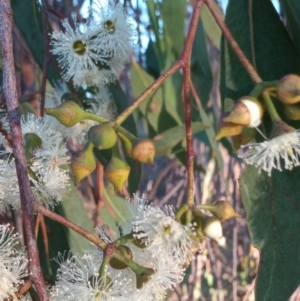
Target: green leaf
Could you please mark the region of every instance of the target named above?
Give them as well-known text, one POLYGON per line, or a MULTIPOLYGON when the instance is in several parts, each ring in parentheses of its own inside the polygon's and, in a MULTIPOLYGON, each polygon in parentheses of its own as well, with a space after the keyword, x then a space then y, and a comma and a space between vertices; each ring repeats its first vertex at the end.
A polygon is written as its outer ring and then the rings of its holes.
MULTIPOLYGON (((135 161, 128 158, 127 161, 130 167, 130 172, 128 182, 128 189, 131 194, 136 192, 138 188, 140 182, 142 171, 142 167, 141 163, 135 161)), ((117 109, 117 111, 119 114, 125 110, 128 106, 128 100, 118 81, 108 84, 107 86, 114 99, 117 109)), ((132 115, 130 115, 122 124, 122 126, 134 135, 137 135, 136 125, 132 115)))
POLYGON ((161 14, 164 24, 165 35, 167 36, 166 40, 170 40, 177 56, 181 54, 183 48, 185 36, 184 33, 185 25, 186 7, 187 3, 186 0, 163 0, 161 8, 161 14))
MULTIPOLYGON (((173 127, 154 137, 153 142, 155 146, 156 154, 157 156, 161 156, 170 154, 173 147, 185 138, 185 128, 184 124, 179 126, 173 127)), ((193 122, 192 127, 193 133, 197 133, 204 130, 204 129, 209 127, 204 125, 200 122, 193 122)))
POLYGON ((298 55, 300 55, 300 1, 296 0, 280 0, 281 7, 283 8, 287 22, 289 30, 290 33, 293 39, 295 45, 298 52, 298 55))
POLYGON ((156 44, 155 44, 150 40, 148 44, 148 46, 145 53, 146 61, 146 69, 149 74, 155 78, 158 78, 160 75, 160 67, 158 57, 155 48, 156 44))
POLYGON ((106 213, 101 210, 100 215, 102 219, 109 227, 114 228, 115 228, 116 225, 121 224, 125 222, 131 218, 131 214, 128 208, 127 203, 125 197, 121 197, 116 194, 112 185, 110 184, 103 190, 103 195, 107 203, 113 211, 115 216, 113 217, 110 215, 106 213))
MULTIPOLYGON (((270 0, 230 0, 227 8, 225 21, 242 50, 257 70, 263 80, 268 81, 277 80, 289 73, 300 73, 300 60, 296 52, 293 42, 273 5, 270 0)), ((252 81, 235 55, 223 38, 221 46, 221 77, 220 82, 222 101, 227 97, 236 100, 241 96, 248 95, 253 87, 252 81)))
MULTIPOLYGON (((63 216, 75 223, 79 226, 83 228, 92 233, 94 232, 94 227, 93 223, 88 214, 84 206, 83 200, 80 196, 76 188, 72 186, 71 190, 63 199, 58 208, 58 212, 63 216)), ((73 253, 80 253, 82 256, 85 250, 91 250, 97 248, 82 236, 70 229, 64 228, 68 243, 73 253)))
MULTIPOLYGON (((204 28, 206 34, 215 46, 219 49, 220 49, 221 35, 221 30, 214 18, 207 7, 204 4, 201 10, 200 19, 202 21, 204 28)), ((218 11, 222 14, 221 10, 218 11)))
MULTIPOLYGON (((35 60, 41 69, 42 71, 43 67, 45 54, 44 45, 43 29, 41 13, 40 8, 38 5, 38 1, 28 0, 12 0, 11 4, 13 12, 14 21, 25 40, 27 45, 31 52, 35 60)), ((51 63, 48 70, 48 78, 52 84, 54 84, 61 79, 60 73, 58 71, 51 63)))
POLYGON ((254 246, 261 250, 260 266, 255 289, 256 301, 261 301, 288 300, 300 283, 300 259, 299 255, 300 245, 300 197, 298 189, 300 174, 300 168, 296 168, 292 171, 273 171, 271 178, 264 172, 259 173, 257 168, 249 166, 243 173, 240 179, 241 196, 245 207, 250 235, 254 246))
POLYGON ((159 64, 162 65, 162 61, 161 61, 163 50, 164 52, 164 44, 162 39, 161 38, 159 24, 158 19, 156 15, 157 4, 153 1, 155 0, 147 0, 146 2, 152 30, 153 30, 155 37, 156 44, 155 42, 155 44, 157 52, 159 64))

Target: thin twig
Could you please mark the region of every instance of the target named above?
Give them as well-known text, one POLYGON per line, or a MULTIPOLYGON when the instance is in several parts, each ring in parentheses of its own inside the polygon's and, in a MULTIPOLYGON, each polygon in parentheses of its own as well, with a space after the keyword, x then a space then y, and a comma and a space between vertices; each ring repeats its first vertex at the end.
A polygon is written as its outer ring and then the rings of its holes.
POLYGON ((47 267, 49 271, 49 273, 51 273, 51 269, 50 262, 49 244, 47 232, 44 216, 40 213, 37 214, 35 229, 36 237, 38 237, 39 228, 41 228, 43 240, 44 246, 45 255, 47 264, 47 267))
POLYGON ((116 123, 120 125, 121 123, 125 121, 128 116, 136 109, 137 109, 142 102, 149 96, 168 78, 173 74, 183 67, 183 65, 182 67, 183 62, 179 60, 148 87, 139 97, 135 99, 135 101, 124 110, 115 120, 116 123))
POLYGON ((52 219, 73 230, 81 235, 93 243, 102 250, 106 250, 107 244, 99 238, 93 234, 92 234, 83 228, 82 228, 64 217, 61 216, 47 209, 43 206, 37 202, 35 200, 34 205, 34 209, 45 216, 46 216, 52 219))
POLYGON ((230 31, 225 23, 217 5, 214 0, 205 0, 205 2, 208 8, 209 9, 220 28, 223 33, 224 36, 240 61, 251 78, 254 83, 258 84, 262 82, 261 78, 253 66, 237 43, 235 39, 232 35, 230 31))
POLYGON ((43 26, 44 46, 45 55, 44 59, 42 80, 40 88, 41 97, 40 116, 44 116, 45 101, 46 85, 47 81, 48 69, 51 59, 51 55, 49 47, 50 47, 49 31, 48 20, 48 11, 47 2, 46 0, 42 0, 42 6, 43 26))
POLYGON ((13 148, 20 192, 21 200, 21 205, 26 235, 29 258, 29 266, 30 272, 40 301, 48 301, 48 297, 40 265, 39 256, 34 229, 33 207, 32 202, 34 200, 34 196, 30 186, 27 168, 27 164, 25 156, 21 131, 18 98, 16 84, 15 72, 12 45, 12 12, 9 0, 2 0, 0 3, 0 35, 2 47, 3 67, 3 91, 6 102, 13 142, 13 148))

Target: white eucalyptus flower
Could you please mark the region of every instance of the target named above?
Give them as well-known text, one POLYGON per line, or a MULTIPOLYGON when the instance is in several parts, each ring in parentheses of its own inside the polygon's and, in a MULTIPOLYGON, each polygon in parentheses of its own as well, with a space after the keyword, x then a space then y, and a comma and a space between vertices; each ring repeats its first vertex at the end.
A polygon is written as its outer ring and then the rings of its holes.
POLYGON ((26 115, 21 117, 21 121, 22 135, 24 140, 26 135, 26 134, 30 134, 32 133, 37 135, 41 139, 42 145, 43 148, 47 148, 50 144, 50 146, 56 143, 57 140, 62 141, 62 137, 61 133, 57 131, 53 125, 54 118, 50 116, 47 115, 43 117, 40 117, 33 114, 28 114, 26 115))
POLYGON ((97 64, 106 65, 109 54, 96 40, 94 31, 87 25, 79 24, 74 20, 75 29, 72 28, 67 19, 66 19, 61 23, 65 29, 65 33, 58 31, 54 31, 52 34, 52 39, 51 43, 53 47, 52 53, 58 56, 58 61, 63 70, 63 78, 67 81, 73 78, 75 85, 88 85, 92 83, 88 82, 99 73, 97 64))
POLYGON ((33 190, 36 196, 38 201, 42 202, 47 208, 53 208, 55 204, 61 201, 62 195, 66 192, 69 185, 69 176, 68 171, 59 167, 70 163, 70 158, 61 133, 57 131, 55 127, 51 126, 54 119, 48 116, 42 117, 38 117, 32 114, 28 114, 25 118, 24 115, 21 120, 23 138, 25 139, 27 134, 34 133, 41 139, 41 145, 38 147, 32 150, 30 161, 30 168, 36 175, 30 174, 30 179, 34 186, 33 190))
POLYGON ((45 207, 52 209, 62 200, 63 195, 65 195, 68 190, 70 177, 69 176, 68 171, 57 168, 50 169, 37 169, 36 174, 39 178, 37 179, 31 176, 30 179, 34 186, 33 191, 36 197, 37 201, 44 204, 45 207))
MULTIPOLYGON (((38 170, 40 174, 42 169, 47 171, 50 169, 55 169, 59 167, 60 166, 65 165, 70 163, 70 156, 68 155, 68 151, 65 144, 62 139, 58 139, 53 141, 53 143, 49 145, 48 144, 46 148, 40 148, 35 151, 34 158, 34 162, 33 164, 38 170)), ((42 174, 44 173, 43 171, 42 174)))
POLYGON ((192 227, 191 225, 185 226, 175 220, 174 208, 171 206, 164 206, 163 209, 157 208, 147 204, 145 197, 144 195, 141 200, 134 196, 134 205, 129 203, 129 207, 133 215, 132 221, 134 237, 139 239, 146 244, 147 249, 151 251, 154 257, 158 257, 162 255, 170 256, 178 260, 183 264, 193 258, 193 251, 201 248, 199 241, 195 238, 192 227))
POLYGON ((97 115, 104 117, 108 119, 113 119, 116 117, 117 113, 117 109, 113 98, 111 94, 106 85, 102 84, 99 84, 97 89, 95 93, 89 99, 85 99, 84 102, 88 104, 91 108, 86 111, 89 111, 97 115))
POLYGON ((282 169, 285 169, 291 170, 295 167, 300 165, 300 131, 292 132, 278 136, 270 140, 265 141, 261 143, 253 143, 241 146, 238 156, 244 160, 246 164, 253 165, 259 168, 259 170, 265 170, 270 177, 272 169, 277 169, 282 172, 282 169))
POLYGON ((23 282, 23 278, 28 275, 28 261, 24 253, 24 249, 20 249, 18 250, 15 248, 18 243, 18 236, 12 233, 13 230, 9 230, 9 224, 5 225, 0 225, 0 275, 1 273, 0 282, 0 300, 10 299, 10 298, 15 296, 15 292, 18 291, 19 287, 23 282))
POLYGON ((182 281, 184 274, 184 270, 179 264, 177 260, 171 257, 165 256, 161 253, 160 256, 153 257, 152 251, 146 248, 142 249, 138 247, 131 243, 125 244, 130 248, 132 252, 133 260, 134 261, 142 266, 153 269, 154 270, 154 274, 150 276, 149 280, 143 284, 143 286, 135 292, 136 293, 132 296, 132 300, 143 301, 145 300, 150 301, 154 301, 165 300, 166 295, 168 290, 173 290, 177 283, 179 283, 182 281))
POLYGON ((21 207, 20 200, 18 181, 16 171, 15 163, 12 157, 8 156, 7 158, 0 160, 0 211, 5 211, 10 204, 13 208, 18 209, 21 207))
MULTIPOLYGON (((131 279, 122 278, 121 274, 112 275, 108 272, 101 276, 99 274, 99 270, 100 266, 93 261, 93 257, 86 254, 83 256, 75 255, 62 262, 58 270, 57 281, 55 285, 50 292, 50 301, 57 301, 65 300, 80 301, 84 300, 89 301, 106 301, 110 300, 119 301, 127 301, 132 300, 123 295, 126 290, 127 284, 131 279)), ((62 257, 56 260, 57 262, 61 261, 62 257)))
POLYGON ((108 64, 115 74, 124 68, 124 64, 130 60, 130 54, 136 39, 136 32, 133 24, 126 13, 122 4, 112 5, 108 3, 103 4, 97 1, 97 9, 92 10, 96 31, 96 39, 102 49, 103 48, 108 49, 111 54, 111 57, 108 64))
POLYGON ((102 66, 101 68, 96 70, 92 69, 83 70, 79 72, 76 72, 73 77, 73 81, 75 86, 96 86, 100 83, 104 83, 104 84, 115 81, 116 79, 115 75, 114 75, 110 69, 104 69, 102 66))

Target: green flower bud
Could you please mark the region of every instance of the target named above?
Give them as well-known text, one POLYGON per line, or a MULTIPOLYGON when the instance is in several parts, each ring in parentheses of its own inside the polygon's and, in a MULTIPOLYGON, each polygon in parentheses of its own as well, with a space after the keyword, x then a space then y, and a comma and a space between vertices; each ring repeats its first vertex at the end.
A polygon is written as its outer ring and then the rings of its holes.
POLYGON ((93 143, 96 148, 100 150, 103 149, 109 149, 113 147, 117 142, 117 134, 113 127, 111 123, 104 123, 106 124, 101 124, 91 127, 88 133, 88 140, 92 143, 93 143))
POLYGON ((237 213, 235 211, 229 203, 223 200, 219 200, 221 201, 218 201, 213 204, 208 204, 198 205, 197 207, 200 209, 204 209, 209 211, 217 218, 221 221, 235 217, 236 218, 242 217, 237 213))
POLYGON ((131 157, 136 160, 142 163, 147 163, 153 165, 154 165, 155 149, 154 143, 150 139, 147 139, 143 140, 139 140, 135 143, 134 144, 131 151, 131 157))
POLYGON ((73 126, 84 119, 85 119, 86 115, 86 112, 78 106, 79 105, 72 101, 68 101, 64 103, 55 108, 47 108, 45 109, 45 113, 54 117, 61 123, 65 126, 67 127, 71 127, 73 126))
POLYGON ((37 149, 42 147, 42 140, 37 134, 33 133, 28 133, 24 135, 25 144, 25 148, 28 150, 30 149, 32 150, 37 149))
POLYGON ((223 119, 224 122, 229 122, 235 124, 244 126, 249 127, 256 127, 261 123, 261 119, 263 115, 263 110, 262 106, 257 99, 254 98, 250 96, 245 96, 236 101, 236 102, 233 108, 223 119))
POLYGON ((92 143, 88 142, 84 148, 76 157, 71 159, 71 166, 74 176, 74 184, 75 186, 83 179, 92 173, 96 168, 96 161, 94 157, 93 150, 94 147, 92 143))
POLYGON ((293 74, 289 74, 280 79, 280 80, 277 85, 277 96, 280 101, 285 104, 294 104, 298 102, 300 102, 300 77, 297 75, 293 74))
POLYGON ((122 189, 125 183, 128 178, 130 172, 130 168, 128 164, 121 158, 118 148, 118 144, 113 147, 113 153, 111 158, 107 165, 105 167, 104 172, 109 181, 113 184, 115 191, 116 191, 120 192, 122 189))

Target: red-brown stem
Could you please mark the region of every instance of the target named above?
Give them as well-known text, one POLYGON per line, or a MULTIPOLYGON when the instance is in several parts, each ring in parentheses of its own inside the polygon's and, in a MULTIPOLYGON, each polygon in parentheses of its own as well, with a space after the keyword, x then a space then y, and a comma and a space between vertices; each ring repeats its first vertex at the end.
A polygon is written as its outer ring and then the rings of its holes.
POLYGON ((44 116, 45 100, 46 87, 48 71, 48 67, 51 60, 51 56, 49 47, 50 47, 49 31, 48 20, 48 14, 47 1, 45 0, 40 1, 42 2, 42 6, 43 24, 44 47, 45 54, 43 68, 43 73, 41 85, 40 89, 41 97, 40 116, 44 116))
POLYGON ((93 234, 82 228, 64 217, 61 216, 47 209, 43 206, 37 202, 35 201, 33 205, 34 205, 34 209, 38 212, 52 219, 73 230, 81 235, 93 243, 98 247, 103 250, 105 250, 107 246, 107 244, 103 241, 93 234))
POLYGON ((30 272, 40 301, 48 301, 47 291, 45 285, 43 275, 41 270, 37 245, 34 229, 33 207, 32 202, 35 199, 31 189, 27 169, 27 164, 24 152, 20 122, 20 118, 18 104, 18 98, 16 86, 15 70, 12 47, 12 12, 9 0, 0 0, 0 37, 2 46, 3 68, 3 89, 4 97, 6 101, 13 143, 13 148, 19 187, 20 191, 22 212, 26 235, 27 245, 30 260, 29 265, 30 272))
POLYGON ((190 104, 190 75, 191 53, 194 39, 197 28, 198 23, 201 9, 205 0, 198 0, 195 4, 185 45, 180 59, 183 63, 183 97, 185 117, 186 142, 187 146, 187 188, 188 186, 187 195, 187 199, 186 204, 190 206, 194 205, 194 195, 195 191, 194 176, 194 158, 193 139, 192 124, 190 104))
POLYGON ((35 230, 36 237, 38 237, 39 228, 41 228, 43 240, 45 253, 46 259, 48 265, 48 269, 50 269, 50 261, 49 244, 47 232, 44 216, 40 213, 39 212, 36 219, 35 230))
POLYGON ((115 122, 119 125, 126 120, 126 119, 134 110, 138 108, 141 103, 149 96, 169 77, 184 66, 182 66, 182 61, 178 61, 164 73, 146 89, 139 97, 135 99, 135 101, 122 112, 115 120, 115 122))
POLYGON ((208 8, 212 14, 224 35, 224 36, 240 61, 251 78, 254 83, 257 84, 261 83, 262 81, 261 77, 259 75, 240 47, 239 46, 225 23, 217 5, 214 1, 215 0, 205 0, 205 2, 208 8))

